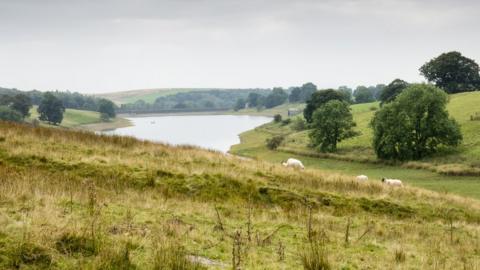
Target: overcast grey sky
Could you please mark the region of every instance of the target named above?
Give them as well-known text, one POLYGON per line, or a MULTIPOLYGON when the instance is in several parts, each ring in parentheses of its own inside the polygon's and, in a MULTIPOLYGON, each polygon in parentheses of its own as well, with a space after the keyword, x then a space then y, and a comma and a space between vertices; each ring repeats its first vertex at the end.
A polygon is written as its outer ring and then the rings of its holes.
POLYGON ((89 93, 148 88, 179 87, 210 87, 243 88, 299 85, 310 80, 321 88, 386 83, 398 77, 410 81, 422 81, 418 69, 424 62, 445 51, 457 50, 480 63, 480 1, 454 0, 297 0, 114 0, 0 0, 0 86, 44 90, 69 90, 89 93))

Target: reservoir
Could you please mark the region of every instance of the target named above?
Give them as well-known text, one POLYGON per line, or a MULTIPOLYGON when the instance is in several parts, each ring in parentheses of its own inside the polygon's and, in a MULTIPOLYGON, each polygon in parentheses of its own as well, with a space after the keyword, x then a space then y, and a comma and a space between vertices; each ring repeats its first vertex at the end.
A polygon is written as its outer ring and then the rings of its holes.
POLYGON ((132 126, 103 132, 109 134, 111 134, 137 137, 135 138, 177 145, 192 145, 199 146, 203 148, 227 152, 231 146, 240 142, 238 134, 272 121, 272 117, 259 116, 237 115, 174 115, 171 116, 126 117, 131 121, 132 126))

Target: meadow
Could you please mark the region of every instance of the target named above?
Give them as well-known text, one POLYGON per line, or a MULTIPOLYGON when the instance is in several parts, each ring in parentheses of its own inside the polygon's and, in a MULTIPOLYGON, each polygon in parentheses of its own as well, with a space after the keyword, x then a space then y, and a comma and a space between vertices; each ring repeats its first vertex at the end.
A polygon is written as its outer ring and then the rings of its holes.
POLYGON ((480 205, 478 201, 449 194, 442 194, 413 187, 391 188, 377 182, 359 183, 349 176, 312 169, 298 171, 260 160, 245 160, 232 156, 187 146, 175 147, 124 137, 97 135, 89 132, 31 126, 0 122, 0 268, 5 269, 296 269, 314 269, 313 264, 330 269, 478 269, 480 260, 480 205))
POLYGON ((183 92, 189 92, 199 90, 207 90, 209 89, 195 88, 159 88, 157 89, 151 89, 131 90, 127 91, 113 92, 101 94, 97 94, 96 96, 104 98, 111 100, 117 104, 133 103, 139 100, 142 100, 148 103, 154 103, 157 98, 169 95, 172 95, 183 92))
MULTIPOLYGON (((357 126, 355 130, 361 132, 359 136, 340 142, 338 152, 334 154, 322 154, 308 147, 309 142, 308 131, 296 131, 292 129, 292 124, 271 123, 241 134, 241 144, 232 147, 232 153, 277 162, 288 157, 295 157, 304 161, 308 166, 331 172, 340 172, 351 175, 366 174, 376 181, 384 177, 401 179, 410 184, 443 192, 453 192, 457 194, 480 198, 480 135, 480 121, 472 121, 470 117, 480 110, 480 91, 450 95, 450 101, 447 108, 451 116, 459 122, 464 138, 462 145, 456 149, 443 149, 436 156, 413 162, 390 164, 378 160, 371 146, 372 134, 369 123, 375 112, 379 107, 378 102, 352 105, 352 113, 357 126), (265 140, 274 135, 286 135, 285 141, 277 151, 269 151, 265 145, 265 140)), ((285 111, 288 105, 283 105, 281 110, 276 109, 274 112, 285 111)))

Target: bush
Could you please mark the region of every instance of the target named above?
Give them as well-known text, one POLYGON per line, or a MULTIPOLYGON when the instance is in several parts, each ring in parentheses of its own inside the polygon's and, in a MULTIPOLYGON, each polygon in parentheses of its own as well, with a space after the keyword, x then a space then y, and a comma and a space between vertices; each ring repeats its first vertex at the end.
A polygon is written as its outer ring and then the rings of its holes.
POLYGON ((283 126, 287 125, 291 123, 291 119, 288 118, 283 120, 282 119, 281 123, 283 126))
POLYGON ((6 106, 0 106, 0 120, 16 122, 19 122, 23 121, 23 117, 22 114, 6 106))
POLYGON ((378 108, 374 106, 372 106, 368 109, 371 111, 376 111, 378 108))
POLYGON ((110 116, 106 113, 101 113, 100 115, 100 119, 104 122, 108 122, 110 120, 110 116))
POLYGON ((266 145, 268 149, 273 150, 277 149, 281 144, 284 140, 286 138, 282 135, 278 135, 273 137, 272 137, 266 140, 266 145))
POLYGON ((305 120, 300 117, 296 117, 292 122, 293 122, 292 127, 293 130, 298 131, 302 131, 306 129, 306 124, 305 120))
POLYGON ((282 116, 280 114, 276 114, 275 116, 274 114, 274 122, 276 122, 277 123, 282 121, 282 116))
POLYGON ((474 114, 470 116, 470 120, 473 121, 480 121, 480 112, 478 112, 474 113, 474 114))

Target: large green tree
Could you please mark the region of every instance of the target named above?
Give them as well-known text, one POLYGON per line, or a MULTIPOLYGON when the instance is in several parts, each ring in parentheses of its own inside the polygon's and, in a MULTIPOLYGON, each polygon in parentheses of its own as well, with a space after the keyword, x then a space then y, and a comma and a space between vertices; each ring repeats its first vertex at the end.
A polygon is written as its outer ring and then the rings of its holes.
POLYGON ((403 90, 409 86, 407 82, 400 79, 396 79, 393 81, 382 90, 379 97, 380 103, 381 106, 394 100, 403 90))
POLYGON ((311 145, 323 152, 334 152, 337 148, 337 143, 345 139, 356 135, 358 134, 352 130, 355 126, 348 102, 337 100, 332 100, 316 109, 313 115, 313 119, 312 128, 309 134, 311 142, 311 145))
POLYGON ((63 119, 63 115, 65 111, 65 107, 63 105, 62 101, 55 96, 51 92, 46 92, 43 96, 40 104, 37 110, 39 114, 39 120, 46 121, 55 125, 61 123, 63 119))
POLYGON ((473 60, 463 56, 460 52, 452 51, 453 52, 444 53, 428 62, 423 65, 420 69, 421 74, 430 82, 436 83, 435 85, 443 89, 448 93, 454 93, 478 90, 480 87, 479 65, 473 60))
POLYGON ((358 86, 355 90, 353 94, 356 103, 364 103, 373 102, 375 99, 375 88, 373 87, 367 88, 369 87, 362 86, 358 86))
POLYGON ((106 115, 110 118, 114 118, 116 116, 115 107, 114 103, 111 101, 107 99, 100 99, 99 104, 98 110, 101 114, 105 114, 106 115))
POLYGON ((17 122, 21 122, 23 119, 23 117, 21 113, 9 107, 4 105, 0 105, 0 120, 7 121, 17 122))
POLYGON ((287 100, 288 96, 288 94, 281 88, 274 88, 272 92, 266 98, 264 102, 265 107, 267 108, 271 108, 282 104, 287 100))
POLYGON ((334 100, 346 101, 347 97, 342 93, 333 89, 324 89, 326 90, 321 90, 314 92, 309 100, 307 100, 307 104, 304 110, 304 116, 305 120, 309 123, 312 123, 313 117, 312 119, 313 113, 314 111, 329 101, 334 100))
POLYGON ((32 107, 32 103, 30 97, 24 94, 18 94, 14 96, 13 96, 10 107, 14 110, 20 113, 22 116, 24 118, 30 115, 30 112, 29 112, 32 107))
POLYGON ((446 108, 448 97, 446 93, 435 86, 423 84, 414 84, 405 89, 393 102, 384 105, 375 115, 371 122, 374 133, 373 143, 374 149, 378 157, 382 159, 407 160, 420 159, 436 152, 440 146, 456 146, 461 142, 462 137, 458 123, 454 119, 450 118, 446 108))

